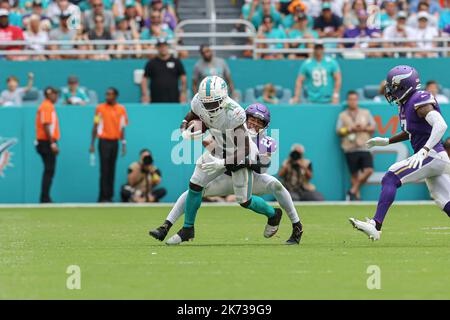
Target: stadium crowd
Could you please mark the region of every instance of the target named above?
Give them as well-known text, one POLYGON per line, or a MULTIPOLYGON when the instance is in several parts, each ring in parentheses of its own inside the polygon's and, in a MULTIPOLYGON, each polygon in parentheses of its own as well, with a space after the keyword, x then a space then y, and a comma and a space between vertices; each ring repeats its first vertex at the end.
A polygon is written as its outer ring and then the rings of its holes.
MULTIPOLYGON (((40 59, 63 59, 67 58, 104 60, 113 58, 142 57, 140 50, 154 48, 154 44, 119 43, 128 40, 151 40, 163 37, 172 40, 175 36, 174 31, 179 19, 176 12, 177 1, 173 0, 0 0, 0 41, 26 40, 33 41, 28 45, 7 45, 0 47, 4 50, 31 50, 37 52, 32 55, 6 55, 7 59, 19 60, 40 59), (49 40, 61 41, 70 40, 118 40, 114 45, 98 44, 48 44, 49 40), (132 50, 125 53, 86 55, 85 49, 103 49, 132 50), (80 54, 69 56, 60 50, 80 50, 80 54), (39 54, 43 49, 55 50, 55 54, 39 54)), ((413 53, 417 57, 432 57, 438 55, 432 49, 440 44, 430 40, 439 36, 447 36, 450 32, 450 0, 306 0, 246 0, 242 8, 241 18, 248 20, 256 27, 258 39, 278 39, 305 40, 342 38, 347 39, 358 39, 358 41, 341 43, 325 43, 330 48, 374 48, 382 46, 386 48, 416 47, 424 50, 413 53), (383 38, 390 41, 382 44, 364 41, 364 39, 383 38), (412 41, 399 42, 400 38, 412 41)), ((258 43, 259 48, 303 48, 312 47, 312 43, 294 43, 258 43)), ((307 57, 305 53, 260 53, 259 58, 272 59, 289 58, 294 59, 307 57)), ((371 52, 366 56, 398 56, 407 54, 391 52, 387 53, 371 52)), ((180 58, 187 57, 187 51, 179 51, 180 58)), ((355 54, 351 49, 344 54, 355 54)))

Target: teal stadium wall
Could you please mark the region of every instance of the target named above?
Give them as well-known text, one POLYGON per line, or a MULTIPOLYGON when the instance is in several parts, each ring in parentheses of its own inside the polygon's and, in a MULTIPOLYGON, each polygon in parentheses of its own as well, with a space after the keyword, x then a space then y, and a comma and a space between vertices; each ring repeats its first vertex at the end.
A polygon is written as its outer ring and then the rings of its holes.
MULTIPOLYGON (((303 143, 306 149, 306 156, 313 161, 315 174, 313 181, 328 200, 342 200, 348 187, 348 173, 335 131, 336 118, 342 106, 271 106, 273 120, 271 127, 279 130, 279 155, 280 161, 287 157, 292 143, 303 143)), ((153 151, 156 163, 163 173, 163 186, 169 189, 165 201, 173 201, 187 186, 194 165, 174 165, 171 160, 171 151, 180 142, 170 139, 173 132, 188 109, 187 105, 170 105, 158 104, 145 106, 135 103, 125 103, 131 123, 127 129, 128 154, 118 160, 116 180, 116 201, 120 185, 126 181, 126 169, 129 163, 135 160, 139 151, 146 146, 153 151)), ((62 136, 56 174, 52 192, 55 202, 95 202, 98 194, 98 156, 96 167, 90 167, 88 150, 95 106, 81 107, 58 107, 57 111, 60 119, 62 136)), ((35 107, 0 108, 0 137, 18 139, 18 143, 11 148, 13 167, 4 168, 3 177, 0 177, 0 203, 33 203, 38 202, 42 164, 33 144, 35 133, 35 107)), ((120 88, 122 101, 138 101, 139 89, 133 83, 133 70, 141 67, 146 62, 129 60, 105 62, 71 61, 25 62, 17 63, 0 61, 0 82, 13 73, 24 81, 29 70, 35 73, 38 87, 49 85, 63 86, 68 75, 76 74, 80 77, 82 84, 101 93, 110 85, 120 88)), ((343 92, 369 84, 377 84, 383 77, 387 69, 395 64, 407 62, 417 67, 424 80, 435 79, 450 88, 448 76, 442 70, 449 69, 449 61, 444 59, 410 60, 373 60, 340 61, 344 77, 343 92)), ((229 60, 237 88, 243 90, 268 81, 292 88, 300 61, 263 61, 229 60)), ((377 134, 389 135, 398 130, 395 119, 397 111, 395 107, 382 104, 366 105, 378 119, 377 134)), ((428 200, 429 196, 424 184, 414 184, 402 188, 397 197, 402 200, 428 200)), ((384 171, 395 159, 393 155, 377 155, 375 159, 375 171, 384 171)), ((380 185, 364 186, 363 197, 367 200, 376 200, 380 185)), ((450 105, 442 107, 445 119, 450 119, 450 105)), ((189 75, 194 62, 189 60, 185 62, 189 75)))

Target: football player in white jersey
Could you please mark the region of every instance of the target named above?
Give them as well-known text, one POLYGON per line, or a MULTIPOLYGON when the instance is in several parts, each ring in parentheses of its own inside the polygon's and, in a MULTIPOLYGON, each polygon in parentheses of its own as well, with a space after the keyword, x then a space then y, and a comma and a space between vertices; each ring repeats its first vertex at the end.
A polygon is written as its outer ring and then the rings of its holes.
MULTIPOLYGON (((286 242, 287 245, 299 244, 302 236, 303 230, 298 214, 289 193, 279 180, 272 176, 264 173, 265 169, 270 166, 270 156, 276 151, 277 145, 276 141, 265 134, 270 122, 270 110, 264 105, 259 103, 255 103, 246 108, 247 127, 252 139, 258 147, 260 160, 260 164, 252 165, 253 173, 253 194, 257 195, 272 194, 277 200, 291 220, 293 229, 290 237, 286 242)), ((172 226, 184 214, 185 203, 188 191, 185 191, 178 199, 163 224, 159 227, 149 232, 151 236, 158 240, 163 241, 172 226)), ((233 188, 232 180, 230 172, 225 172, 224 174, 216 178, 205 187, 203 197, 219 196, 227 196, 234 193, 233 188)), ((214 140, 206 138, 203 142, 204 146, 212 151, 214 140)), ((272 233, 264 234, 267 238, 272 233)))
POLYGON ((251 140, 245 123, 246 119, 245 110, 236 102, 228 96, 227 84, 222 78, 215 76, 207 76, 200 84, 198 92, 191 101, 191 110, 186 116, 181 126, 182 134, 185 139, 194 139, 201 135, 201 131, 192 131, 191 120, 200 119, 207 127, 215 142, 214 152, 206 151, 197 161, 194 172, 190 180, 185 209, 184 225, 177 233, 167 240, 166 245, 176 245, 193 239, 195 235, 194 230, 195 218, 202 201, 204 188, 212 181, 227 171, 231 171, 231 177, 236 201, 243 207, 266 216, 268 220, 265 233, 271 236, 277 232, 282 215, 282 211, 267 204, 265 200, 260 197, 252 195, 253 176, 250 165, 256 162, 258 152, 257 147, 251 140))

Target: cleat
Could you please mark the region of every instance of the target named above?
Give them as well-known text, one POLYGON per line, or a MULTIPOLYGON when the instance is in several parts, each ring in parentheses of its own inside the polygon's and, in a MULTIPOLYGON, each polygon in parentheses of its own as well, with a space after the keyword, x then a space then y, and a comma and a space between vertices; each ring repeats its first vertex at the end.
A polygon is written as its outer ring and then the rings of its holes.
POLYGON ((282 210, 276 207, 275 211, 275 215, 271 218, 268 219, 268 222, 265 228, 264 232, 264 236, 265 238, 269 238, 273 236, 277 233, 282 216, 282 210))
POLYGON ((287 245, 291 245, 298 244, 300 243, 303 232, 303 229, 301 223, 300 223, 293 225, 293 229, 292 233, 290 237, 286 242, 285 244, 287 245))
POLYGON ((354 218, 349 218, 349 220, 353 227, 360 231, 361 231, 367 235, 372 241, 380 240, 381 235, 381 231, 379 231, 375 228, 376 224, 374 220, 366 218, 366 222, 361 221, 354 218))
POLYGON ((167 227, 167 225, 162 225, 156 229, 149 231, 149 235, 156 239, 156 240, 163 241, 167 235, 169 230, 167 227))
POLYGON ((193 240, 195 236, 194 227, 184 227, 178 231, 178 233, 173 236, 166 241, 167 246, 168 245, 178 245, 182 242, 191 241, 193 240))

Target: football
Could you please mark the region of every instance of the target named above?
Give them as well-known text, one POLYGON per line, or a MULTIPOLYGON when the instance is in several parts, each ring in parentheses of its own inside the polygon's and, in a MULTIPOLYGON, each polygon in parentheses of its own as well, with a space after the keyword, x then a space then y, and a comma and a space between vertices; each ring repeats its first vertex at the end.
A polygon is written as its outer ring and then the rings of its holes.
POLYGON ((192 124, 193 126, 191 131, 194 132, 201 130, 203 134, 205 131, 206 133, 207 127, 201 120, 197 119, 190 121, 187 126, 189 128, 192 124))

